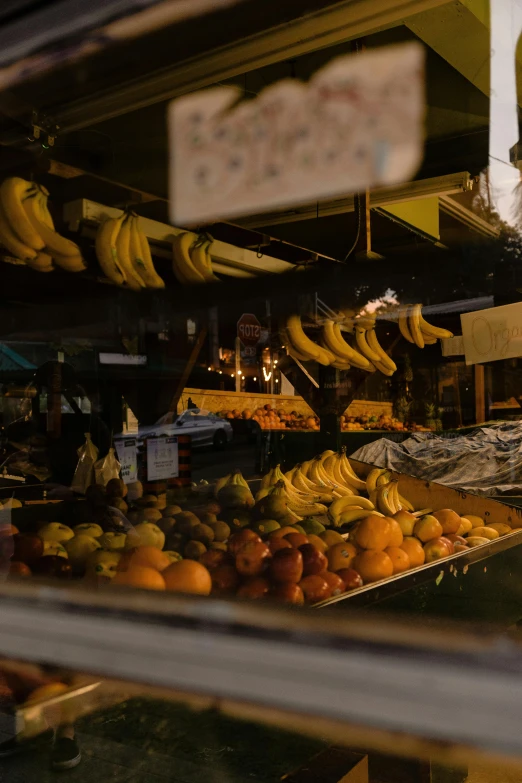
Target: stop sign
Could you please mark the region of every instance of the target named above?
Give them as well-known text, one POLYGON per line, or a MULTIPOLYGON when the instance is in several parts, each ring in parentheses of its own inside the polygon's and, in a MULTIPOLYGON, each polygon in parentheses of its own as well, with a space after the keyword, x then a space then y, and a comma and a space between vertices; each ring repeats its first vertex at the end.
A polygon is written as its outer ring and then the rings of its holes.
POLYGON ((237 324, 237 332, 238 336, 245 347, 253 347, 259 342, 261 335, 261 325, 257 318, 254 314, 244 313, 238 321, 237 324))

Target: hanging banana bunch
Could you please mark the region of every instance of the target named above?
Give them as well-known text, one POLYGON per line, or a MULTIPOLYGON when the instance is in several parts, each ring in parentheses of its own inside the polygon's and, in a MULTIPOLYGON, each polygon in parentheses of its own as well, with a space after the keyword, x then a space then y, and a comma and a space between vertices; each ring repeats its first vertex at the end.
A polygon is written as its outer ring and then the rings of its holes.
POLYGON ((208 234, 199 236, 191 232, 182 232, 174 237, 172 245, 173 253, 173 270, 177 280, 183 285, 190 285, 214 282, 219 282, 212 269, 211 247, 213 240, 208 234))
POLYGON ((399 329, 403 337, 409 342, 420 348, 424 348, 427 345, 435 344, 440 339, 446 339, 452 337, 453 333, 448 330, 431 325, 422 316, 422 304, 414 304, 412 305, 402 305, 399 309, 397 313, 399 329))
POLYGON ((96 237, 95 244, 96 255, 101 268, 108 279, 116 285, 135 291, 140 291, 145 288, 161 288, 165 286, 164 282, 155 271, 147 238, 140 227, 138 216, 131 212, 123 212, 120 216, 106 219, 99 227, 96 237))

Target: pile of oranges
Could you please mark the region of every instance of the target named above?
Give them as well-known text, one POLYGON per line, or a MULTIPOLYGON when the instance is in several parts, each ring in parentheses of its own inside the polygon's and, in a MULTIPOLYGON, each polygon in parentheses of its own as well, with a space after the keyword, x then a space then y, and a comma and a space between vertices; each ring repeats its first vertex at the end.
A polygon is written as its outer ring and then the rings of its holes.
POLYGON ((212 586, 210 574, 203 564, 193 560, 187 559, 172 563, 169 557, 158 548, 151 546, 139 546, 121 555, 117 568, 117 572, 110 584, 162 591, 167 590, 192 594, 209 595, 212 586))

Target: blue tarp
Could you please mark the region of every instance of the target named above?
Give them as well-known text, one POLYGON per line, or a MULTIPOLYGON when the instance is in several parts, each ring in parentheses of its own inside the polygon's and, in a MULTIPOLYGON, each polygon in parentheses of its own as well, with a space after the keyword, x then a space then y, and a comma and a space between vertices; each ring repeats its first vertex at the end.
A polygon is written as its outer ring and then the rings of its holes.
POLYGON ((522 422, 511 422, 478 428, 469 435, 441 436, 430 433, 417 433, 401 443, 382 438, 359 449, 351 455, 354 459, 433 481, 482 496, 509 494, 522 494, 522 422))

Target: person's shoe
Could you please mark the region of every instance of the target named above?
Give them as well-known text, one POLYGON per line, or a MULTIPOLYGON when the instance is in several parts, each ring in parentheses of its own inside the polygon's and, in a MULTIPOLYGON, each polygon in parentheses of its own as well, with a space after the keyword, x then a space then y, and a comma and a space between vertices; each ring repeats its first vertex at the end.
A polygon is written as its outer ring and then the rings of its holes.
POLYGON ((50 728, 35 737, 19 739, 17 735, 1 743, 0 744, 0 759, 4 759, 23 752, 35 750, 42 744, 48 744, 52 742, 54 735, 54 731, 50 728))
POLYGON ((75 739, 63 737, 56 740, 52 751, 51 760, 51 766, 53 770, 67 770, 75 767, 81 762, 81 752, 78 744, 75 739))

